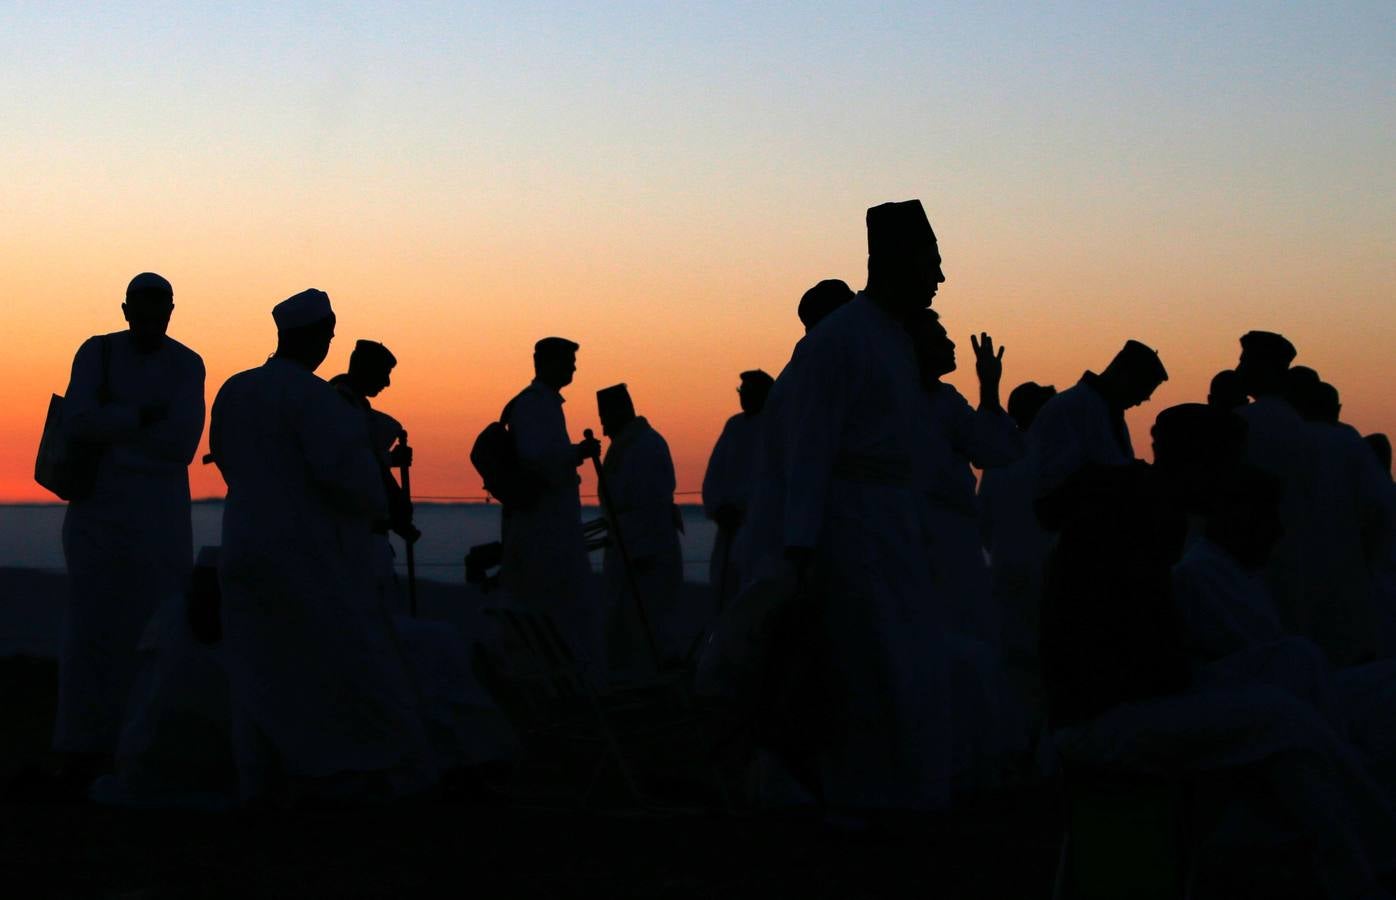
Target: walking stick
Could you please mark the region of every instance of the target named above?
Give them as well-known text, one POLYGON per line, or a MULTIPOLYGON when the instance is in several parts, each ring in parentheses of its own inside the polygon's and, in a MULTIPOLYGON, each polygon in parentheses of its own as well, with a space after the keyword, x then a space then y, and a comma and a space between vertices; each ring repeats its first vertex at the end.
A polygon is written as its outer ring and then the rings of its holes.
MULTIPOLYGON (((404 539, 408 577, 409 612, 412 617, 417 617, 417 590, 414 540, 404 539)), ((411 493, 410 462, 406 461, 406 454, 403 461, 400 465, 401 479, 401 485, 406 502, 411 504, 411 493)), ((408 435, 404 429, 399 436, 399 446, 404 449, 408 447, 408 435)))
MULTIPOLYGON (((597 477, 598 494, 603 504, 610 514, 611 526, 629 588, 635 601, 635 606, 642 630, 656 670, 659 670, 660 656, 650 626, 642 598, 636 581, 627 549, 622 536, 619 517, 611 501, 603 469, 598 455, 591 457, 597 477)), ((584 436, 589 440, 595 440, 592 429, 585 429, 584 436)))

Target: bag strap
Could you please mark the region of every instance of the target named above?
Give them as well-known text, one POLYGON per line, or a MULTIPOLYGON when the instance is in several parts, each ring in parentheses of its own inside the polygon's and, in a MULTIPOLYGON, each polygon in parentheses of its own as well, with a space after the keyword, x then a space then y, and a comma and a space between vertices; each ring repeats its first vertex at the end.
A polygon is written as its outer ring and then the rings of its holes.
POLYGON ((98 406, 107 405, 112 399, 110 376, 111 340, 110 335, 105 334, 100 337, 102 376, 98 389, 98 406))

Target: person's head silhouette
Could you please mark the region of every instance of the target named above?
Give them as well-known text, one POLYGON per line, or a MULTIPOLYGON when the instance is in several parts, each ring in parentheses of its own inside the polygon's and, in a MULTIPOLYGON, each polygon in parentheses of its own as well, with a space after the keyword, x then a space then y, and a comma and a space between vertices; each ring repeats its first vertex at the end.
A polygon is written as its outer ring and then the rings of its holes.
POLYGON ((868 273, 867 292, 876 303, 895 315, 905 315, 930 306, 939 286, 945 279, 937 240, 920 200, 885 203, 868 209, 866 219, 868 242, 868 273))
POLYGON ((854 298, 854 293, 844 281, 836 279, 826 279, 818 283, 803 294, 798 306, 798 315, 807 333, 836 309, 854 298))
POLYGON ((1007 411, 1020 430, 1026 432, 1030 427, 1037 414, 1045 403, 1058 393, 1053 385, 1044 386, 1030 381, 1016 386, 1008 396, 1007 411))
POLYGON ((626 385, 623 383, 602 389, 597 392, 598 413, 603 430, 603 434, 614 439, 626 425, 630 424, 636 417, 634 406, 626 385))
POLYGON ((748 416, 758 415, 763 409, 774 381, 770 375, 758 368, 740 373, 741 384, 738 389, 742 411, 748 416))
POLYGON ((313 371, 324 361, 334 336, 336 320, 327 293, 317 289, 307 289, 277 304, 271 311, 278 330, 278 343, 275 357, 296 362, 313 371))
POLYGON ((123 316, 128 324, 131 339, 138 352, 149 353, 159 348, 165 337, 174 306, 172 287, 168 281, 158 274, 148 272, 137 275, 129 282, 122 307, 123 316))
POLYGON ((923 382, 929 384, 954 371, 957 367, 955 352, 956 346, 934 310, 928 308, 914 311, 908 319, 908 328, 911 333, 923 382))
POLYGON ((546 337, 536 342, 533 357, 535 376, 538 381, 558 391, 572 382, 576 369, 576 354, 579 349, 579 344, 561 337, 546 337))
POLYGON ((1208 405, 1224 409, 1233 409, 1243 406, 1248 402, 1246 393, 1241 378, 1235 370, 1225 369, 1217 373, 1210 383, 1207 401, 1208 405))
POLYGON ((397 362, 396 357, 381 343, 369 340, 358 340, 350 355, 348 377, 353 386, 365 397, 374 397, 391 384, 391 373, 397 362))
POLYGON ((1247 395, 1254 397, 1284 393, 1285 373, 1298 353, 1290 341, 1277 333, 1262 331, 1250 331, 1240 338, 1241 352, 1236 371, 1247 395))
POLYGON ((1159 386, 1168 379, 1168 374, 1156 351, 1136 340, 1129 340, 1101 374, 1099 384, 1102 393, 1111 407, 1119 412, 1140 405, 1148 400, 1159 386))

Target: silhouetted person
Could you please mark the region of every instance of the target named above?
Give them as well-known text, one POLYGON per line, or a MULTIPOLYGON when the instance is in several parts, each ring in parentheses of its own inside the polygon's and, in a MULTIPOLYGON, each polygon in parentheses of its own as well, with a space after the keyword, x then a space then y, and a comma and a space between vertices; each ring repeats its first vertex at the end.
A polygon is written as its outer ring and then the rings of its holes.
POLYGON ((1174 406, 1160 412, 1151 430, 1155 471, 1167 485, 1174 500, 1192 519, 1193 531, 1197 528, 1207 500, 1215 488, 1218 475, 1233 468, 1241 462, 1246 440, 1246 423, 1231 409, 1210 404, 1188 403, 1174 406))
POLYGON ((1173 572, 1174 596, 1184 623, 1186 639, 1198 680, 1209 685, 1269 684, 1311 705, 1360 751, 1375 773, 1385 773, 1388 791, 1396 787, 1390 780, 1396 773, 1396 660, 1331 670, 1323 652, 1308 639, 1287 634, 1263 577, 1263 568, 1282 532, 1279 514, 1281 489, 1277 480, 1253 467, 1242 465, 1223 470, 1216 480, 1205 514, 1205 533, 1194 542, 1173 572))
POLYGON ((1392 472, 1392 445, 1388 436, 1383 433, 1368 434, 1364 439, 1373 453, 1380 467, 1380 471, 1384 472, 1390 480, 1392 472))
POLYGON ((375 543, 375 571, 381 597, 391 605, 395 582, 394 553, 387 536, 391 530, 409 543, 421 536, 413 523, 413 507, 410 499, 392 473, 392 467, 411 464, 411 448, 397 443, 404 430, 398 421, 383 411, 373 408, 371 401, 391 384, 391 374, 397 363, 396 357, 381 342, 358 340, 350 356, 348 372, 334 376, 329 381, 350 404, 364 413, 373 450, 379 463, 388 504, 388 516, 374 522, 374 532, 383 538, 375 543))
POLYGON ((188 467, 198 447, 204 423, 204 366, 200 356, 165 334, 174 308, 171 284, 155 273, 141 273, 129 282, 122 308, 128 329, 87 339, 75 354, 64 407, 69 435, 102 447, 92 494, 69 503, 64 517, 63 548, 71 587, 60 647, 59 694, 53 748, 73 756, 69 770, 78 781, 105 765, 116 746, 124 706, 137 670, 137 645, 148 620, 167 595, 182 593, 193 563, 188 467))
POLYGON ((1024 436, 1025 453, 1010 465, 984 470, 979 481, 980 537, 989 553, 993 601, 1003 618, 1002 643, 1004 657, 1026 695, 1035 699, 1040 693, 1037 677, 1038 626, 1043 564, 1050 545, 1049 537, 1038 522, 1035 511, 1037 450, 1030 428, 1042 406, 1056 394, 1055 387, 1026 382, 1011 390, 1006 410, 1024 436))
POLYGON ((869 251, 867 288, 805 335, 774 387, 765 414, 760 481, 752 514, 753 564, 758 576, 782 556, 797 587, 791 618, 803 627, 820 680, 796 679, 809 693, 772 704, 804 738, 786 756, 803 753, 823 801, 840 808, 939 807, 946 802, 950 750, 947 723, 944 655, 925 650, 938 644, 938 616, 924 601, 932 593, 920 520, 921 494, 915 481, 915 457, 925 399, 906 319, 929 305, 944 278, 937 242, 919 200, 875 206, 867 212, 869 251))
POLYGON ((1025 716, 1004 675, 1001 654, 1002 619, 991 595, 991 583, 981 540, 972 465, 984 469, 1010 464, 1023 455, 1025 442, 1015 422, 1004 411, 999 396, 1003 352, 986 332, 971 338, 979 387, 977 408, 972 407, 954 387, 941 379, 956 369, 955 346, 934 310, 921 310, 909 320, 924 390, 916 479, 923 496, 925 552, 934 593, 926 598, 943 616, 952 701, 951 733, 955 746, 953 769, 957 790, 970 792, 991 786, 1003 759, 1026 749, 1028 730, 1025 716))
POLYGON ((955 345, 934 310, 922 310, 913 317, 911 325, 924 390, 923 437, 918 443, 918 480, 924 493, 928 530, 926 552, 931 563, 938 602, 944 604, 949 628, 997 650, 1000 642, 1000 618, 991 601, 989 573, 983 557, 975 492, 975 477, 970 465, 985 469, 1009 464, 1023 456, 1026 444, 1015 422, 1006 414, 999 400, 1003 347, 996 352, 990 335, 971 336, 979 391, 979 405, 974 409, 954 387, 941 379, 956 370, 955 345))
POLYGON ((826 279, 817 284, 803 294, 798 307, 798 315, 807 333, 836 309, 854 299, 854 293, 844 281, 836 279, 826 279))
POLYGON ((1019 385, 1010 392, 1007 407, 1008 414, 1013 418, 1021 432, 1028 432, 1042 406, 1057 393, 1055 386, 1049 385, 1044 386, 1030 381, 1019 385))
POLYGON ((1207 400, 1207 405, 1226 409, 1234 409, 1244 405, 1249 401, 1240 376, 1235 370, 1226 369, 1217 373, 1213 378, 1210 384, 1207 400))
POLYGON ((675 474, 668 444, 644 417, 637 416, 626 386, 621 384, 597 392, 599 415, 604 434, 611 440, 602 463, 610 506, 604 510, 611 526, 603 564, 608 600, 609 656, 614 669, 626 670, 649 662, 631 584, 640 594, 662 662, 684 657, 708 618, 704 610, 682 609, 683 564, 679 535, 682 525, 674 500, 675 474), (623 538, 634 582, 626 575, 618 538, 623 538))
POLYGON ((752 493, 761 415, 774 380, 761 369, 742 372, 738 389, 741 411, 727 420, 709 458, 702 485, 702 497, 705 515, 716 523, 717 531, 709 568, 710 583, 718 597, 718 608, 724 608, 734 597, 743 580, 744 560, 738 550, 737 534, 745 518, 752 493))
POLYGON ((1147 401, 1168 376, 1157 352, 1137 341, 1129 340, 1101 373, 1086 372, 1077 384, 1048 401, 1040 410, 1032 428, 1039 453, 1039 495, 1043 495, 1087 465, 1120 466, 1134 462, 1135 456, 1124 412, 1147 401))
POLYGON ((1379 567, 1394 526, 1393 511, 1386 495, 1387 479, 1357 430, 1339 421, 1341 404, 1337 389, 1315 377, 1297 397, 1306 422, 1309 463, 1303 541, 1310 630, 1305 632, 1321 644, 1337 666, 1348 665, 1371 658, 1396 655, 1396 609, 1391 609, 1372 580, 1372 571, 1379 567))
POLYGON ((1383 642, 1385 647, 1396 647, 1396 483, 1391 479, 1392 453, 1390 440, 1385 434, 1375 433, 1366 436, 1365 441, 1376 459, 1386 511, 1387 529, 1379 541, 1373 561, 1372 586, 1374 600, 1382 614, 1386 631, 1383 642))
POLYGON ((1143 465, 1081 469, 1043 502, 1043 519, 1060 535, 1049 566, 1043 613, 1042 656, 1054 741, 1066 765, 1171 777, 1204 771, 1250 777, 1212 778, 1211 785, 1227 785, 1244 801, 1248 790, 1260 787, 1265 810, 1274 809, 1306 838, 1305 849, 1326 897, 1385 897, 1374 880, 1374 868, 1390 864, 1396 823, 1360 758, 1311 705, 1278 688, 1260 684, 1207 685, 1194 679, 1189 662, 1185 628, 1172 600, 1170 567, 1182 544, 1183 525, 1163 484, 1143 465))
POLYGON ((568 433, 560 390, 573 382, 579 345, 561 337, 547 337, 535 343, 533 356, 534 380, 507 405, 504 415, 511 429, 521 467, 541 489, 536 501, 522 509, 505 505, 502 521, 503 561, 500 574, 501 585, 514 605, 552 615, 574 646, 574 652, 587 661, 599 661, 604 626, 590 589, 590 569, 582 530, 578 467, 587 459, 600 454, 600 442, 593 439, 572 443, 568 433))
POLYGON ((372 571, 373 521, 387 515, 381 468, 370 445, 366 418, 313 372, 324 360, 334 335, 335 319, 327 294, 312 288, 276 305, 272 313, 278 332, 276 352, 264 365, 232 376, 217 393, 211 421, 210 446, 228 487, 219 568, 222 595, 223 657, 231 686, 235 748, 242 799, 251 803, 310 796, 385 798, 425 787, 437 777, 421 719, 418 697, 387 615, 377 597, 372 571))

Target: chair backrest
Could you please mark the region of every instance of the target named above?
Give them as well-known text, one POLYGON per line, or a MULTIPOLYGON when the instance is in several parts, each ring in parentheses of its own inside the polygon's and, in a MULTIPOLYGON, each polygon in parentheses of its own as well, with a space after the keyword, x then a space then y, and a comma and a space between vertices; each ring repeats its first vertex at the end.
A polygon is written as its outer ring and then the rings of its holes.
POLYGON ((500 645, 496 652, 505 666, 504 675, 512 679, 535 683, 545 696, 553 700, 577 699, 585 695, 585 681, 576 660, 557 626, 546 613, 498 608, 489 608, 483 612, 500 625, 500 645))

